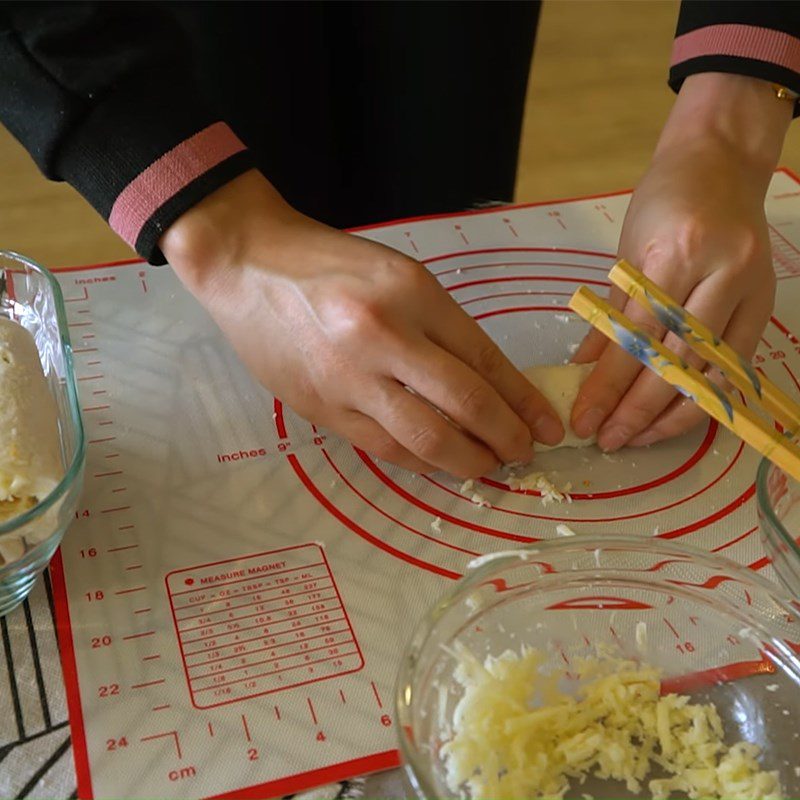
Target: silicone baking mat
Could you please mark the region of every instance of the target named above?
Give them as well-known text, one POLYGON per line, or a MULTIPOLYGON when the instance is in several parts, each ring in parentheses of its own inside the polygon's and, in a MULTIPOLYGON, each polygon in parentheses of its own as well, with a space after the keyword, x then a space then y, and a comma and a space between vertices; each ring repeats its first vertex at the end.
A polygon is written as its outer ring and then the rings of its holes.
MULTIPOLYGON (((607 531, 677 539, 726 555, 757 570, 769 569, 758 544, 753 481, 758 458, 713 422, 677 441, 607 457, 594 449, 543 453, 536 467, 573 486, 571 503, 543 505, 537 493, 511 490, 501 476, 488 476, 476 486, 488 505, 475 505, 447 475, 420 476, 386 465, 299 418, 250 379, 208 317, 168 269, 128 263, 61 271, 89 441, 85 495, 52 569, 81 797, 265 797, 398 764, 392 688, 400 652, 418 619, 475 556, 556 535, 556 523, 565 522, 578 533, 607 531)), ((396 223, 359 232, 423 261, 520 367, 565 360, 586 329, 564 306, 579 283, 605 288, 629 194, 396 223)), ((779 280, 777 308, 759 348, 756 363, 771 379, 795 393, 800 369, 796 308, 800 300, 800 184, 783 171, 774 178, 767 203, 779 280)), ((693 634, 674 619, 661 635, 691 642, 693 634)))

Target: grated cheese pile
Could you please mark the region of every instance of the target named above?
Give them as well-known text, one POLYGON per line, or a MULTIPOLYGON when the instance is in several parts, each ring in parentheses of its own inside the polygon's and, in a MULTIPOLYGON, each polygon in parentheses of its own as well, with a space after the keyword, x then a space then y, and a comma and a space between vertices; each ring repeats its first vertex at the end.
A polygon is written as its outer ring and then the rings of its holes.
POLYGON ((572 499, 569 493, 572 489, 572 484, 568 483, 561 487, 557 486, 548 475, 542 472, 533 472, 520 477, 514 474, 509 474, 508 483, 512 490, 537 490, 541 492, 541 505, 546 506, 554 502, 559 503, 566 502, 571 503, 572 499))
POLYGON ((630 792, 639 792, 654 766, 671 777, 648 780, 647 789, 653 800, 666 800, 674 792, 683 792, 690 798, 724 798, 728 800, 780 800, 778 773, 761 771, 758 761, 759 746, 744 742, 726 746, 721 721, 713 704, 693 704, 689 697, 673 694, 660 696, 660 675, 654 668, 608 657, 575 662, 581 681, 576 696, 563 694, 557 686, 564 673, 544 674, 541 669, 545 657, 538 651, 524 648, 521 655, 509 651, 482 664, 461 648, 455 678, 466 689, 453 714, 455 736, 441 748, 450 790, 478 798, 564 798, 571 778, 583 783, 588 776, 625 781, 630 792))
POLYGON ((469 498, 472 503, 482 507, 490 507, 490 503, 488 501, 482 494, 473 491, 474 485, 474 480, 469 479, 462 483, 459 490, 461 494, 469 498))

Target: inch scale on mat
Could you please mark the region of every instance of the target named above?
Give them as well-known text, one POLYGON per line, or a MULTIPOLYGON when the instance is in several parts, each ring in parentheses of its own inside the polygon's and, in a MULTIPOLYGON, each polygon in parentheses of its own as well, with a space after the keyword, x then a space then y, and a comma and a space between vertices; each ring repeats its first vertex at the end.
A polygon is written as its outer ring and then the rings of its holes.
MULTIPOLYGON (((61 275, 72 338, 88 444, 85 501, 53 567, 57 580, 65 563, 80 571, 80 590, 72 590, 68 608, 73 621, 70 645, 91 667, 92 680, 80 680, 79 692, 70 692, 73 721, 83 715, 91 766, 79 740, 76 745, 83 796, 96 775, 134 775, 144 764, 157 765, 144 779, 162 792, 177 783, 174 794, 205 794, 210 784, 209 767, 222 750, 229 777, 215 788, 231 790, 264 783, 262 763, 273 761, 283 739, 291 740, 293 749, 317 748, 328 751, 343 722, 354 717, 383 748, 355 771, 384 768, 395 763, 388 699, 390 687, 371 680, 322 543, 311 542, 213 562, 183 566, 164 574, 152 547, 159 536, 148 511, 140 467, 131 456, 138 435, 126 421, 131 396, 121 389, 126 382, 100 330, 108 327, 109 298, 124 282, 128 291, 153 296, 175 279, 168 273, 135 264, 61 275), (93 707, 90 722, 77 708, 93 707)), ((293 452, 286 442, 267 441, 242 450, 253 462, 293 452)), ((236 458, 216 457, 216 464, 237 467, 236 458)), ((325 435, 315 434, 308 443, 316 448, 325 443, 325 435)), ((288 778, 280 791, 293 789, 288 778)))
MULTIPOLYGON (((544 453, 540 469, 571 471, 575 502, 545 509, 535 495, 511 490, 498 475, 483 480, 489 508, 475 506, 444 475, 416 476, 390 468, 300 420, 250 381, 203 310, 186 295, 169 269, 127 264, 61 272, 89 443, 85 500, 53 566, 81 796, 270 796, 396 764, 392 692, 399 655, 416 621, 474 556, 555 535, 555 523, 564 520, 578 532, 608 530, 683 539, 759 569, 766 566, 756 538, 752 498, 755 458, 714 426, 653 452, 637 452, 635 470, 595 454, 544 453)), ((603 285, 628 197, 611 197, 390 226, 364 233, 424 260, 445 286, 520 365, 561 359, 581 332, 562 308, 578 282, 603 285)), ((757 365, 784 386, 797 387, 800 364, 797 335, 787 324, 800 281, 782 281, 779 307, 759 350, 757 365)), ((780 253, 785 277, 800 273, 794 220, 800 219, 800 198, 771 199, 772 223, 786 242, 780 253)), ((689 619, 667 618, 655 629, 688 660, 706 646, 689 619)), ((774 187, 783 196, 797 183, 781 174, 774 187)))

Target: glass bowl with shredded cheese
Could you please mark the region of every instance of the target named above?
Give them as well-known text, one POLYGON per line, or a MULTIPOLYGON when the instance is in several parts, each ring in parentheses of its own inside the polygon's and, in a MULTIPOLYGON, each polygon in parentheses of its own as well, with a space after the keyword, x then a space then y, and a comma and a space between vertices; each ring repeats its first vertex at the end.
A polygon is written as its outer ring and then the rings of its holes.
POLYGON ((758 513, 762 540, 773 567, 794 597, 800 597, 800 484, 781 469, 765 458, 759 466, 756 482, 756 490, 758 513))
POLYGON ((672 543, 623 537, 577 537, 480 557, 456 587, 422 621, 405 653, 398 678, 396 698, 402 751, 411 792, 419 798, 643 798, 724 798, 728 800, 771 800, 800 797, 800 607, 778 586, 725 559, 672 543))

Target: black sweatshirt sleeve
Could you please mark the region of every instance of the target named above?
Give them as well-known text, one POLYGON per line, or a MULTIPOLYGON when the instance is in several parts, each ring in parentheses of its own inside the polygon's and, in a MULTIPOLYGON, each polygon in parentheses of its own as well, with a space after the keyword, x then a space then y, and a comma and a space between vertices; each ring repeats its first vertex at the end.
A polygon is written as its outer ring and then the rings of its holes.
POLYGON ((165 263, 156 245, 162 232, 178 217, 207 194, 253 166, 250 154, 229 127, 201 100, 191 78, 188 49, 183 45, 179 31, 155 6, 145 2, 1 2, 0 7, 0 120, 28 151, 47 178, 68 182, 78 190, 126 241, 151 263, 165 263))
POLYGON ((800 95, 800 3, 795 0, 739 0, 735 3, 721 0, 682 0, 672 55, 669 79, 670 86, 677 92, 687 76, 703 72, 721 72, 745 75, 778 84, 800 95))

